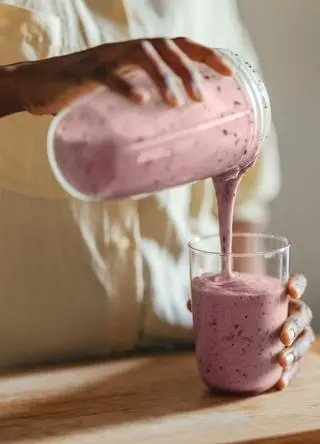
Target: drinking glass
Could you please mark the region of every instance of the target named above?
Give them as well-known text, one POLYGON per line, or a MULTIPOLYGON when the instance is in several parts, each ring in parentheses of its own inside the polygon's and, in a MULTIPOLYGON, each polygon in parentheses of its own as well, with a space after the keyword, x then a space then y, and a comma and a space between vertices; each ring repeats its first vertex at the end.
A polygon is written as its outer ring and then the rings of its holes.
POLYGON ((258 393, 269 389, 275 385, 280 378, 282 369, 278 362, 278 355, 283 347, 280 338, 280 332, 288 315, 289 298, 285 290, 289 275, 290 243, 286 238, 267 234, 238 233, 233 235, 233 247, 231 255, 227 257, 221 252, 219 235, 197 237, 189 243, 192 308, 195 336, 196 354, 199 373, 205 384, 210 388, 221 391, 258 393), (231 260, 233 272, 229 277, 224 275, 222 265, 227 259, 231 260))

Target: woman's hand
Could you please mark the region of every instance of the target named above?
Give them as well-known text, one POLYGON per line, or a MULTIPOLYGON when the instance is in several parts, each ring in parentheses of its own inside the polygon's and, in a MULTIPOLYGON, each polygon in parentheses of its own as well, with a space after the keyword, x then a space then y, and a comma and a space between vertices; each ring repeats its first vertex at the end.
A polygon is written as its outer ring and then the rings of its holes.
POLYGON ((280 339, 285 347, 279 356, 279 362, 284 369, 282 376, 277 385, 280 390, 285 389, 298 372, 300 360, 309 349, 315 340, 315 336, 310 324, 312 319, 312 313, 310 308, 301 300, 307 285, 307 279, 302 275, 294 275, 289 281, 287 287, 288 294, 290 298, 289 312, 289 316, 280 334, 280 339))
POLYGON ((155 84, 163 100, 170 106, 181 106, 186 95, 197 101, 202 100, 201 83, 201 77, 193 61, 205 64, 223 76, 230 76, 232 72, 215 51, 185 38, 177 38, 171 39, 155 38, 107 44, 69 55, 33 62, 10 65, 2 68, 13 80, 18 90, 23 109, 35 114, 54 114, 67 105, 77 97, 90 91, 99 85, 105 85, 120 94, 138 103, 146 103, 149 97, 148 92, 131 84, 126 73, 133 69, 140 68, 145 71, 155 84))
MULTIPOLYGON (((277 388, 281 390, 285 389, 291 381, 297 374, 299 370, 300 360, 311 347, 315 340, 315 336, 311 326, 312 314, 311 310, 301 299, 305 291, 307 284, 307 279, 302 275, 293 275, 290 279, 287 285, 287 293, 290 298, 289 307, 289 316, 282 329, 280 335, 280 339, 284 346, 284 350, 280 354, 278 358, 280 364, 283 368, 283 372, 281 377, 277 384, 277 388)), ((189 300, 187 304, 189 311, 191 311, 191 301, 189 300)))

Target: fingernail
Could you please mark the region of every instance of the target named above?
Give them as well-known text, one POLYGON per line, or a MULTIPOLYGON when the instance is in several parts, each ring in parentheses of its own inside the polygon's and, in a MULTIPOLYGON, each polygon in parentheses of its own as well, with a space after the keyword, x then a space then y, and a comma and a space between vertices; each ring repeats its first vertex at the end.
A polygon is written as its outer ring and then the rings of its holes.
POLYGON ((166 98, 168 102, 171 106, 177 107, 181 107, 184 105, 184 101, 180 94, 176 93, 174 94, 171 90, 167 90, 166 94, 166 98))
POLYGON ((181 89, 180 85, 180 81, 173 75, 167 75, 165 83, 166 87, 165 91, 166 99, 171 106, 177 107, 181 107, 183 106, 185 102, 185 98, 181 89))
POLYGON ((198 70, 193 70, 192 77, 192 81, 191 85, 193 97, 196 100, 201 101, 205 98, 204 97, 202 86, 203 79, 201 75, 198 70))
MULTIPOLYGON (((233 73, 233 71, 229 66, 227 61, 225 61, 224 57, 223 57, 219 55, 218 57, 218 61, 220 64, 220 68, 221 74, 222 74, 226 76, 231 76, 233 73)), ((216 67, 214 66, 213 68, 215 69, 216 67)))
POLYGON ((287 335, 290 342, 290 344, 294 341, 296 334, 294 329, 292 328, 291 328, 287 330, 287 335))
POLYGON ((294 277, 292 281, 291 286, 296 292, 296 297, 299 298, 302 296, 306 288, 307 284, 307 280, 305 276, 304 275, 300 275, 295 277, 294 277))
POLYGON ((295 356, 293 352, 289 352, 289 353, 285 355, 285 359, 287 364, 288 365, 292 364, 295 360, 295 356))
POLYGON ((290 375, 287 373, 282 376, 282 381, 285 389, 289 384, 290 382, 290 375))
POLYGON ((192 93, 193 99, 198 101, 202 101, 204 97, 203 96, 202 92, 198 86, 193 84, 192 87, 192 93))
POLYGON ((133 100, 138 102, 142 104, 146 104, 149 100, 150 97, 148 92, 145 90, 141 88, 134 88, 132 91, 132 96, 133 100))

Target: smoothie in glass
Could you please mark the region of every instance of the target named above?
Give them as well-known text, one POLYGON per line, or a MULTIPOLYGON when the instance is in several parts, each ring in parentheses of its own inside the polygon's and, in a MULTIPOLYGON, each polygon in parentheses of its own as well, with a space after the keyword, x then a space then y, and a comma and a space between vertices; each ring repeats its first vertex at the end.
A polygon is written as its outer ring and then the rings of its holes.
MULTIPOLYGON (((233 272, 231 276, 223 274, 223 255, 217 250, 216 254, 210 250, 212 243, 209 237, 193 241, 190 245, 191 269, 192 308, 194 324, 197 362, 200 375, 205 384, 211 388, 231 392, 259 393, 269 389, 275 385, 280 378, 282 370, 276 358, 283 347, 280 340, 280 331, 288 315, 288 305, 289 301, 284 285, 288 277, 289 268, 289 243, 284 239, 266 235, 248 235, 243 236, 251 237, 256 248, 251 254, 265 263, 264 274, 250 274, 233 272), (257 252, 260 244, 261 253, 257 252), (216 273, 212 272, 216 268, 216 273)), ((242 258, 246 260, 250 253, 246 253, 242 258)), ((233 257, 241 258, 240 254, 233 254, 233 257)))

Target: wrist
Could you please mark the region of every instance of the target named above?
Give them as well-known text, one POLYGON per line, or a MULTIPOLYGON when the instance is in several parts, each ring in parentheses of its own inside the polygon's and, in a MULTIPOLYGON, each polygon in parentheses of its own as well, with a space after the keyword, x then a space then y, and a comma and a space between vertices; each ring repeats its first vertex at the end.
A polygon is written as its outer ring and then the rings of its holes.
POLYGON ((19 80, 18 75, 19 69, 18 65, 9 65, 5 66, 0 66, 0 117, 4 117, 13 114, 21 112, 25 110, 22 102, 21 97, 19 86, 19 80))
POLYGON ((87 63, 82 63, 95 48, 84 51, 32 62, 25 62, 4 66, 0 66, 0 117, 6 116, 23 111, 27 111, 37 115, 50 114, 54 114, 69 103, 79 95, 90 92, 93 88, 97 86, 97 82, 90 82, 88 74, 91 68, 87 63))

